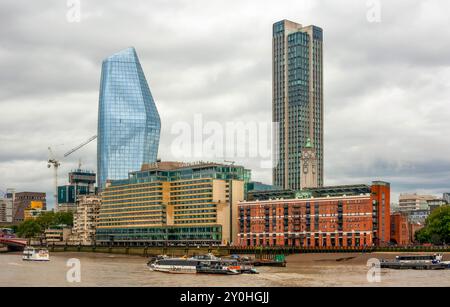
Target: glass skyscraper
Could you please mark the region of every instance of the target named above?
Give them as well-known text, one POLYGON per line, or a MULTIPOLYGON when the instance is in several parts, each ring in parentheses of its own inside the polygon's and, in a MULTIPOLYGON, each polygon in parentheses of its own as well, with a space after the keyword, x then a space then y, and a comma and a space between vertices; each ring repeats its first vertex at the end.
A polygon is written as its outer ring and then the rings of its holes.
POLYGON ((126 179, 129 172, 140 170, 142 164, 156 162, 158 150, 161 124, 159 115, 134 47, 130 47, 112 55, 103 61, 102 68, 99 100, 98 123, 98 140, 97 157, 98 183, 100 190, 104 188, 106 180, 126 179))
POLYGON ((273 184, 288 189, 301 189, 301 163, 302 151, 310 138, 312 148, 315 152, 317 160, 317 169, 314 173, 317 178, 318 187, 323 185, 323 56, 322 52, 323 32, 321 28, 314 26, 306 26, 286 20, 282 20, 273 25, 273 122, 279 123, 276 161, 273 173, 273 184))

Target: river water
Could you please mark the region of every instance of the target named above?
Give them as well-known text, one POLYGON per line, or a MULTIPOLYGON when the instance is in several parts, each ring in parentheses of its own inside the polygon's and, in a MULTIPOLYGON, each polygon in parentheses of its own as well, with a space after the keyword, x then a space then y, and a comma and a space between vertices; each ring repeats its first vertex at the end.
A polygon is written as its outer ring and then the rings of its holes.
POLYGON ((194 287, 199 286, 250 287, 267 286, 392 286, 450 286, 450 270, 440 271, 417 271, 413 270, 399 271, 382 269, 380 273, 380 282, 367 282, 367 273, 369 269, 366 265, 367 260, 378 255, 350 255, 336 254, 324 255, 320 254, 294 255, 287 258, 288 264, 286 268, 264 267, 257 267, 260 274, 254 275, 232 275, 170 274, 150 271, 147 267, 145 258, 134 256, 85 253, 51 253, 51 262, 30 262, 22 261, 20 253, 0 253, 0 286, 148 286, 185 286, 194 287), (80 267, 80 282, 69 282, 67 278, 67 272, 72 268, 68 266, 68 259, 79 259, 80 267))

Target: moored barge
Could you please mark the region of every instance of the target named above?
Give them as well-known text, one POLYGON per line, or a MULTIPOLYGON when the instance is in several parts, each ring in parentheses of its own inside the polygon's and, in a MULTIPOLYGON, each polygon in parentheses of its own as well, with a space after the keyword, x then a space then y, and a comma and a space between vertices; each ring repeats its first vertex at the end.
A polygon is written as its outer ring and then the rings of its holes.
POLYGON ((381 268, 394 269, 403 269, 426 270, 439 270, 450 269, 450 262, 442 261, 444 257, 440 254, 436 254, 432 255, 406 255, 398 256, 393 260, 381 260, 380 265, 381 268))

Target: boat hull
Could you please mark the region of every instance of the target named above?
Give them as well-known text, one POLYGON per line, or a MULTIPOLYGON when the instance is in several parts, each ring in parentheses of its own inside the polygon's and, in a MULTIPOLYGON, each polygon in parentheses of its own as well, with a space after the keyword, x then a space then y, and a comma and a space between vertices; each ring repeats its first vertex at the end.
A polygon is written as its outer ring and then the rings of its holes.
POLYGON ((405 269, 424 270, 442 270, 449 269, 450 267, 448 264, 440 263, 435 264, 429 263, 410 263, 388 262, 382 262, 380 265, 381 268, 394 269, 401 270, 405 269))
POLYGON ((43 262, 50 261, 50 259, 40 259, 26 258, 22 258, 23 261, 30 261, 43 262))
POLYGON ((150 266, 150 270, 153 271, 166 273, 179 274, 193 274, 197 273, 197 271, 195 267, 180 267, 170 266, 172 267, 166 266, 150 266))

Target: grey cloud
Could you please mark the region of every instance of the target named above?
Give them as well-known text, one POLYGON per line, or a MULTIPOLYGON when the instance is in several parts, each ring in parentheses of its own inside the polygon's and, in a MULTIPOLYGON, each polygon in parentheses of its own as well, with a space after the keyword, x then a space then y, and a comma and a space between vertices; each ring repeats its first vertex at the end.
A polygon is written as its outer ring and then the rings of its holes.
MULTIPOLYGON (((325 46, 325 160, 327 184, 366 182, 376 179, 391 180, 394 193, 424 189, 437 194, 449 189, 450 143, 448 139, 450 108, 447 101, 450 94, 450 66, 448 52, 450 45, 450 25, 446 13, 450 8, 447 2, 414 0, 394 1, 381 0, 381 23, 369 23, 366 18, 368 8, 365 1, 354 0, 344 1, 323 0, 317 1, 194 1, 81 1, 83 18, 80 23, 68 23, 66 1, 7 1, 0 3, 0 113, 0 189, 12 186, 22 189, 52 191, 52 173, 46 168, 47 146, 53 146, 59 155, 96 133, 97 108, 101 63, 105 57, 128 46, 135 46, 163 121, 160 157, 170 160, 171 128, 176 121, 192 122, 194 113, 202 114, 205 121, 271 121, 271 27, 273 22, 286 18, 305 24, 316 24, 324 29, 325 46)), ((96 146, 94 142, 63 161, 60 174, 61 183, 66 180, 65 175, 82 158, 85 167, 96 168, 96 146)), ((271 182, 271 171, 259 168, 259 161, 242 158, 242 163, 253 169, 254 179, 271 182)))

